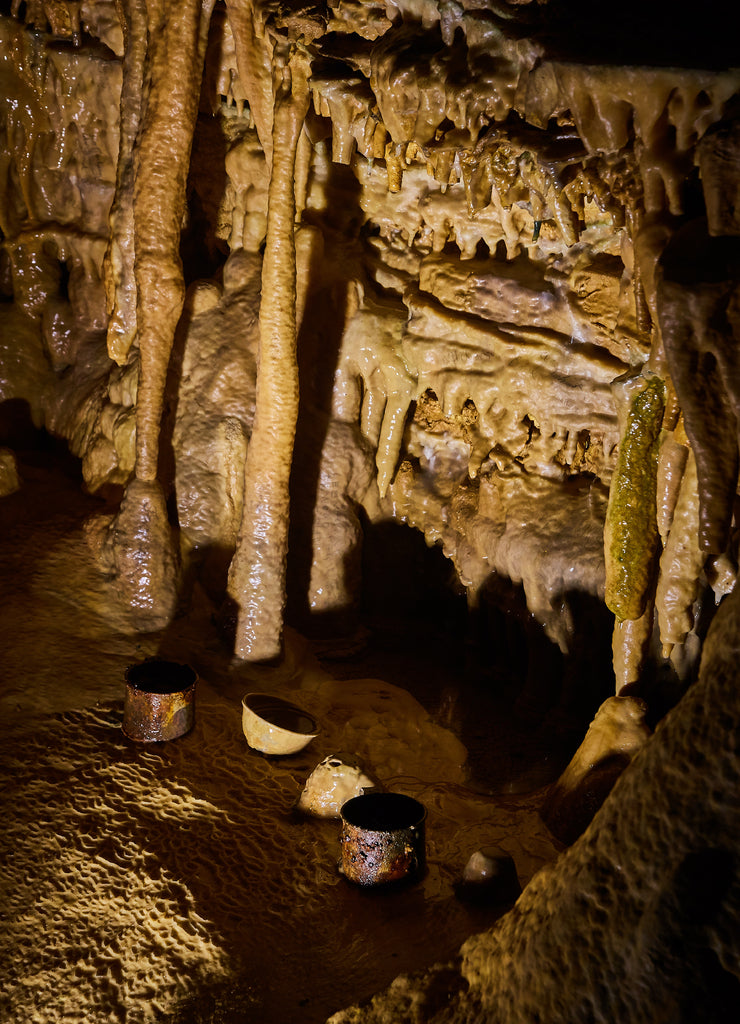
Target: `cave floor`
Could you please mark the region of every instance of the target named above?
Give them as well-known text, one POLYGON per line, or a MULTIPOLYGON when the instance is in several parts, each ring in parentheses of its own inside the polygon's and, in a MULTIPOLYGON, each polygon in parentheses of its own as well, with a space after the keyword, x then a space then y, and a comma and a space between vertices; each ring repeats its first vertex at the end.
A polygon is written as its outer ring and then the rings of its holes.
POLYGON ((548 723, 512 722, 506 686, 498 686, 420 626, 376 627, 363 651, 330 659, 289 630, 284 664, 272 669, 234 665, 219 633, 213 606, 197 585, 167 633, 142 635, 132 631, 114 588, 95 566, 84 522, 107 511, 102 503, 82 493, 74 466, 54 455, 19 453, 22 489, 0 500, 3 621, 0 679, 2 829, 0 833, 0 1021, 243 1022, 312 1024, 385 986, 397 975, 452 957, 467 935, 490 926, 505 908, 472 906, 457 899, 453 888, 471 852, 492 845, 512 854, 522 886, 558 851, 536 812, 573 736, 558 743, 548 723), (306 777, 321 759, 340 750, 357 755, 385 787, 419 798, 427 810, 427 868, 422 880, 401 889, 357 889, 338 874, 338 822, 299 816, 294 807, 306 777), (195 727, 189 735, 168 744, 135 745, 121 733, 125 667, 152 654, 191 663, 199 673, 195 727), (302 753, 283 759, 268 758, 249 749, 241 730, 240 697, 250 690, 274 690, 300 703, 318 719, 321 733, 302 753))

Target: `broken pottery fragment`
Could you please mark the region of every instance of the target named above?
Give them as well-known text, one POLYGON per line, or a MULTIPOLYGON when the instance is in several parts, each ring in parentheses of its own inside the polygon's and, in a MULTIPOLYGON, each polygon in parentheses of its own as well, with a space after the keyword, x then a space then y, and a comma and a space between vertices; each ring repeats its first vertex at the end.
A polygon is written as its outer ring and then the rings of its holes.
POLYGON ((298 802, 298 809, 306 813, 323 818, 339 818, 344 804, 352 798, 379 788, 379 784, 366 774, 359 759, 347 754, 331 754, 318 764, 307 780, 298 802))

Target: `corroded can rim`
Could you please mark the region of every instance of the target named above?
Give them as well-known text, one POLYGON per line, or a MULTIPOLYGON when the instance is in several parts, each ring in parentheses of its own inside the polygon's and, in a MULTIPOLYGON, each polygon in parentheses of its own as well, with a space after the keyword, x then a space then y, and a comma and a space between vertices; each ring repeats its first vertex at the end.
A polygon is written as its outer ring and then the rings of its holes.
POLYGON ((197 672, 189 664, 154 656, 128 666, 125 671, 125 678, 127 685, 140 692, 155 695, 174 695, 178 693, 186 693, 194 687, 198 680, 197 672), (156 677, 156 687, 153 680, 146 680, 150 674, 156 677))
POLYGON ((373 792, 359 795, 352 798, 341 807, 341 817, 345 823, 365 832, 391 833, 420 827, 426 819, 426 808, 416 799, 401 793, 389 792, 373 792))

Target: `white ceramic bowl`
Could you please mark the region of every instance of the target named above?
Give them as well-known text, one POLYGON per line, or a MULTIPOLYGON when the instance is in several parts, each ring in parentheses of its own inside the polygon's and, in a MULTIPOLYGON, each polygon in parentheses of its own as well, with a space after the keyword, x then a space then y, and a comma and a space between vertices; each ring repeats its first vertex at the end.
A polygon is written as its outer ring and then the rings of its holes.
POLYGON ((274 755, 289 755, 302 750, 317 734, 316 722, 307 712, 293 704, 272 694, 258 693, 248 693, 242 700, 242 725, 244 734, 250 747, 264 753, 274 755))

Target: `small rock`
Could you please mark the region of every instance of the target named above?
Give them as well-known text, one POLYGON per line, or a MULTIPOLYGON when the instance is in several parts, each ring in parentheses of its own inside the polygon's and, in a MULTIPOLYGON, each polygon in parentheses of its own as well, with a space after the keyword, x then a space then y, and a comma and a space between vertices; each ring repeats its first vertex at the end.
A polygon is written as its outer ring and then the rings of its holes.
POLYGON ((0 448, 0 497, 9 495, 19 490, 21 486, 15 455, 11 449, 5 448, 0 448))
POLYGON ((490 904, 510 904, 515 902, 521 892, 521 888, 513 859, 508 853, 496 847, 486 847, 474 852, 465 866, 462 878, 455 888, 458 897, 467 901, 490 904))

